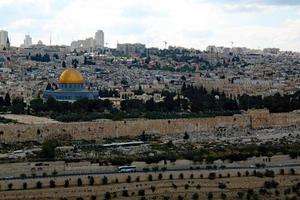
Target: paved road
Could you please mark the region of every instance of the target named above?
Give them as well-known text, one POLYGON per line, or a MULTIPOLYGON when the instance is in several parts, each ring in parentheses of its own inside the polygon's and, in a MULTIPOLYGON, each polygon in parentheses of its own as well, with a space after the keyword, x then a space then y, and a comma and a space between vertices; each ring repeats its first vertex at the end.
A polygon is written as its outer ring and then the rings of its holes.
MULTIPOLYGON (((213 171, 232 170, 260 170, 269 169, 288 168, 300 168, 300 164, 282 164, 280 165, 269 165, 262 168, 252 167, 231 167, 212 169, 203 168, 193 169, 188 168, 174 169, 167 169, 163 171, 161 170, 155 171, 151 170, 147 173, 154 172, 168 172, 187 171, 200 171, 198 170, 207 171, 213 171)), ((22 177, 10 177, 0 178, 0 180, 16 180, 21 179, 19 180, 30 179, 37 179, 53 177, 60 177, 79 176, 83 176, 102 175, 106 175, 119 174, 119 172, 115 171, 104 171, 100 172, 74 173, 63 173, 55 175, 28 177, 20 178, 22 177)), ((133 173, 137 173, 146 172, 142 170, 138 170, 135 172, 130 172, 131 174, 133 173)))

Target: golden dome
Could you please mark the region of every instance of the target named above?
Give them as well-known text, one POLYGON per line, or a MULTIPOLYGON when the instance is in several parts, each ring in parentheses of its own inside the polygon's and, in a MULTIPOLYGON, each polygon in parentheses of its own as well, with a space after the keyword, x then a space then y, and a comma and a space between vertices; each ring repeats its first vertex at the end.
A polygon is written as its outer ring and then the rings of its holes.
POLYGON ((74 69, 70 68, 65 70, 64 70, 62 74, 61 74, 59 79, 59 83, 80 83, 80 84, 84 83, 84 80, 80 72, 74 69))

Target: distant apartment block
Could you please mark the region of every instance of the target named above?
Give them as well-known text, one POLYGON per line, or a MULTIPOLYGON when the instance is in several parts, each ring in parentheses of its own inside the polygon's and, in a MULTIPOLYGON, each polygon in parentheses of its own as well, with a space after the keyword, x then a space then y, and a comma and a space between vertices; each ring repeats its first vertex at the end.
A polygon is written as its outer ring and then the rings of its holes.
POLYGON ((102 30, 98 30, 95 34, 95 38, 91 37, 83 40, 72 41, 71 46, 71 51, 78 50, 86 50, 90 52, 94 50, 94 49, 103 48, 104 48, 104 33, 102 30))
POLYGON ((145 52, 146 48, 145 44, 137 43, 133 44, 127 43, 123 44, 117 44, 117 49, 118 51, 124 53, 122 54, 128 55, 141 54, 145 52))
POLYGON ((25 35, 25 37, 23 45, 21 45, 21 47, 26 48, 28 48, 32 46, 32 37, 31 39, 30 35, 25 35))
POLYGON ((96 48, 104 48, 104 32, 102 30, 98 30, 95 34, 95 44, 96 48))
POLYGON ((0 49, 2 50, 3 48, 7 48, 6 49, 10 47, 10 42, 8 36, 8 32, 4 30, 0 30, 0 49))

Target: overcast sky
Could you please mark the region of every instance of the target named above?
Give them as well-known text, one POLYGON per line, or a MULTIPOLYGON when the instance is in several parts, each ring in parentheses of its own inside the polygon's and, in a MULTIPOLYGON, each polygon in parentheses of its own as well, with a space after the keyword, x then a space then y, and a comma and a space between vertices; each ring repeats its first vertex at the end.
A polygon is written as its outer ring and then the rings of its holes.
POLYGON ((145 43, 147 47, 154 46, 162 48, 164 45, 163 41, 167 41, 169 45, 199 48, 203 49, 208 45, 231 46, 231 41, 235 42, 232 46, 243 46, 253 48, 278 47, 284 50, 300 51, 300 0, 0 0, 0 28, 8 31, 12 45, 20 45, 23 41, 25 34, 31 34, 34 43, 41 39, 47 45, 50 40, 50 32, 52 32, 52 44, 65 44, 69 45, 72 40, 82 39, 93 36, 98 29, 102 29, 105 33, 105 41, 111 47, 115 47, 116 43, 135 42, 145 43))

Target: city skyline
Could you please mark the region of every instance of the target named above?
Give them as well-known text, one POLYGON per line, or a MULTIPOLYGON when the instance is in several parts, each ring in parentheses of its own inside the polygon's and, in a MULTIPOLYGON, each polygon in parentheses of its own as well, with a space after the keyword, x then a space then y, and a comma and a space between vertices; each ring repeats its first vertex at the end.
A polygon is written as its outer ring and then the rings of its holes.
POLYGON ((117 42, 122 43, 144 43, 149 47, 153 46, 162 48, 165 46, 164 41, 168 41, 168 45, 202 49, 211 44, 218 46, 231 46, 233 41, 233 46, 256 48, 278 47, 283 50, 300 51, 298 45, 300 41, 299 32, 300 22, 299 18, 300 12, 300 2, 293 0, 288 1, 278 0, 273 1, 267 0, 258 0, 254 1, 242 0, 237 1, 227 0, 217 0, 213 1, 203 0, 190 0, 186 1, 180 0, 159 2, 155 0, 150 2, 131 0, 125 2, 104 0, 98 1, 92 0, 84 1, 78 0, 74 1, 42 0, 9 0, 0 2, 0 11, 7 17, 0 19, 1 29, 8 30, 11 46, 18 46, 23 43, 24 35, 29 34, 33 39, 34 44, 40 39, 46 44, 50 44, 50 35, 52 35, 52 44, 62 44, 69 45, 72 41, 91 37, 99 29, 103 30, 106 36, 105 41, 109 47, 116 47, 117 42))

